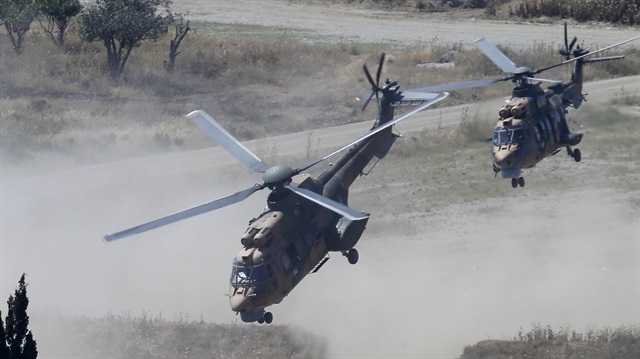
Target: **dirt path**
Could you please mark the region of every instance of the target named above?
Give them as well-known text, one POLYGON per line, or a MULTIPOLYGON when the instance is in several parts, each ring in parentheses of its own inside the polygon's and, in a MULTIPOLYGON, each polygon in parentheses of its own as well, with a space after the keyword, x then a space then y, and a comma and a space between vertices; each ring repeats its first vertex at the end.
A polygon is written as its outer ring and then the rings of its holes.
MULTIPOLYGON (((250 24, 274 28, 278 31, 285 29, 299 31, 301 35, 312 39, 336 42, 383 43, 410 46, 434 42, 443 43, 462 43, 467 44, 480 37, 489 37, 493 42, 518 47, 528 47, 537 42, 554 40, 558 43, 562 43, 562 27, 560 23, 522 23, 507 21, 479 20, 473 18, 453 20, 442 15, 434 14, 411 14, 368 10, 338 5, 327 7, 293 4, 287 1, 239 0, 230 1, 222 0, 184 0, 173 4, 176 10, 190 12, 194 20, 202 20, 228 24, 250 24)), ((617 28, 599 25, 576 25, 571 27, 571 34, 576 36, 586 44, 592 44, 596 47, 602 47, 640 34, 637 29, 617 28)))

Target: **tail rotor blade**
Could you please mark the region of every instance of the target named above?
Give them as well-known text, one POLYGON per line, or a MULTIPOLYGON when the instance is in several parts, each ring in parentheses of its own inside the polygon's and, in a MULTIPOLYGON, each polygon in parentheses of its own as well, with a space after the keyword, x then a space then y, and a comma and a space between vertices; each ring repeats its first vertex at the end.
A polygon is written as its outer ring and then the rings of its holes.
POLYGON ((577 37, 574 36, 574 37, 571 42, 568 48, 568 52, 570 52, 573 48, 575 45, 577 41, 577 37))
POLYGON ((378 87, 377 86, 372 77, 365 63, 363 66, 363 69, 368 80, 374 89, 378 87))
POLYGON ((385 53, 382 53, 379 63, 376 76, 376 86, 379 86, 380 80, 380 78, 384 62, 385 58, 385 53))
POLYGON ((373 92, 366 101, 362 109, 363 112, 366 108, 368 104, 375 94, 376 96, 377 94, 377 92, 373 92))

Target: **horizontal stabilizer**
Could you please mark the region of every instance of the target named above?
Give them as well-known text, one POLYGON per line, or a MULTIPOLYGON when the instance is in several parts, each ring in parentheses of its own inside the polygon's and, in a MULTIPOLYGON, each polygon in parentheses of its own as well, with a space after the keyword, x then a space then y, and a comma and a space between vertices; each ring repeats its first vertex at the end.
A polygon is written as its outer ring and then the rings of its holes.
POLYGON ((423 92, 418 92, 404 91, 400 94, 402 94, 402 99, 395 104, 398 106, 419 105, 425 102, 431 101, 438 97, 441 94, 437 93, 423 92))
POLYGON ((616 60, 623 59, 624 57, 624 55, 618 55, 620 56, 615 56, 603 57, 586 59, 582 62, 587 63, 603 62, 616 60))

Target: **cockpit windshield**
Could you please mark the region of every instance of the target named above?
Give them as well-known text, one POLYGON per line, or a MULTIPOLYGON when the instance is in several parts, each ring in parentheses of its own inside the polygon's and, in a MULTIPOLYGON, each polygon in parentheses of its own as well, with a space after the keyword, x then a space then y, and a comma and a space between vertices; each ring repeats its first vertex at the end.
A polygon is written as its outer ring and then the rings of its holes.
POLYGON ((259 259, 258 261, 245 263, 234 259, 230 281, 232 286, 255 287, 267 281, 267 273, 265 263, 263 259, 259 259))
POLYGON ((514 144, 521 143, 525 141, 525 134, 523 128, 520 126, 516 127, 506 128, 500 127, 496 127, 494 131, 493 138, 493 144, 497 146, 508 144, 514 144))

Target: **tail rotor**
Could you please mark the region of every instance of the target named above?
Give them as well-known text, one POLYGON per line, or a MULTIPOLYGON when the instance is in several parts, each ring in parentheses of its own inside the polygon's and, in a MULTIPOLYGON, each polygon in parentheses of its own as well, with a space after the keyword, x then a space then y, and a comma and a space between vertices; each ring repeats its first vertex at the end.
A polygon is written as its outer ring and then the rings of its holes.
POLYGON ((364 111, 371 99, 375 96, 379 105, 379 97, 378 93, 383 90, 379 86, 379 82, 385 58, 385 53, 382 53, 376 74, 375 82, 369 71, 365 63, 363 66, 363 69, 368 80, 372 86, 372 93, 367 100, 363 106, 362 111, 364 111))
POLYGON ((576 57, 582 56, 588 53, 588 51, 583 49, 576 45, 577 41, 577 37, 575 35, 569 44, 568 39, 567 28, 567 24, 565 21, 564 26, 564 45, 565 45, 564 49, 560 49, 559 52, 562 56, 564 56, 566 60, 570 60, 572 55, 576 57), (576 47, 574 50, 574 45, 576 47))

